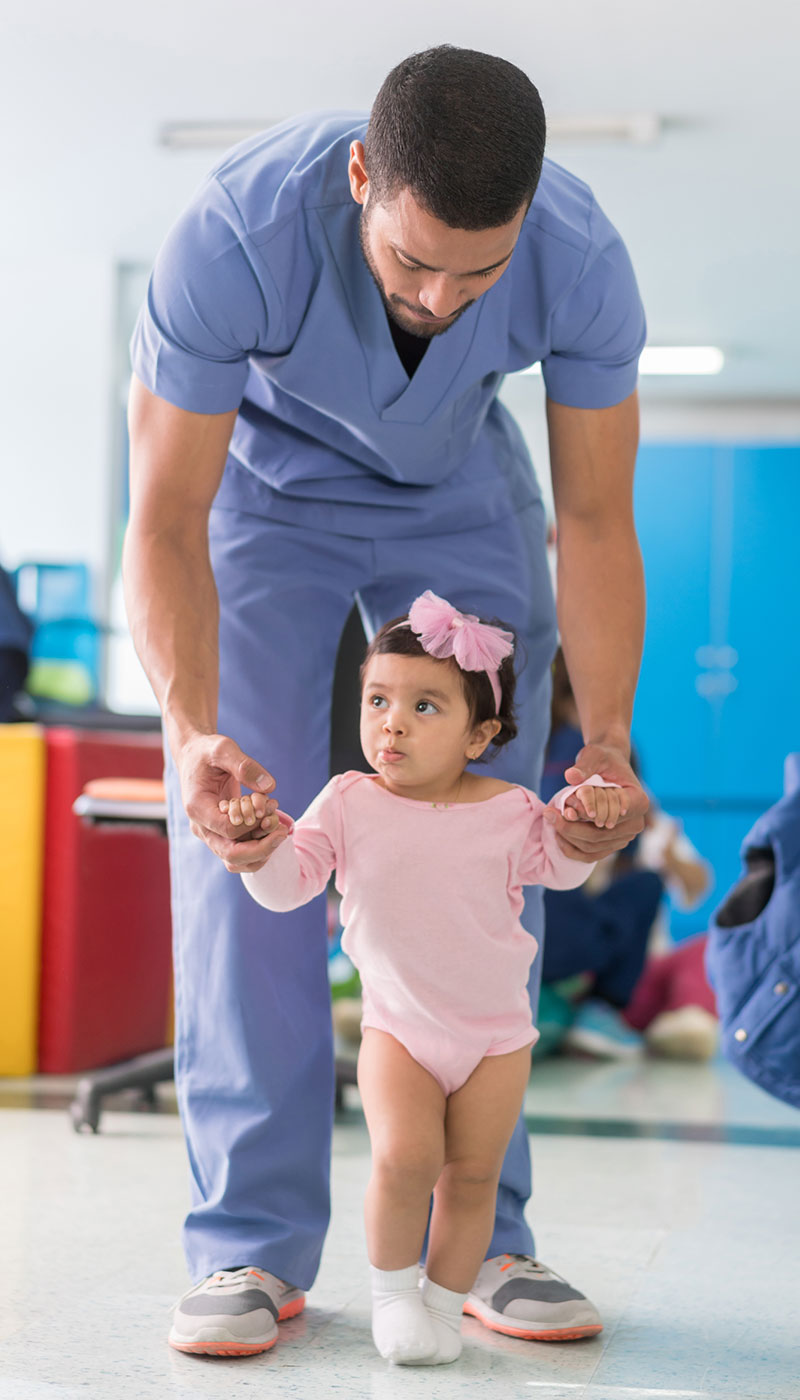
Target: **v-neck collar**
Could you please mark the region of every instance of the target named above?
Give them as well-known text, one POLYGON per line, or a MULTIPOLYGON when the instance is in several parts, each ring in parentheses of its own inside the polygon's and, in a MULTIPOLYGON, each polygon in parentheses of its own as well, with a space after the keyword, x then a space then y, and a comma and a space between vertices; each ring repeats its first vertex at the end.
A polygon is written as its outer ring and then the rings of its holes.
POLYGON ((391 316, 387 309, 386 313, 393 344, 410 380, 416 372, 430 347, 431 342, 430 338, 416 335, 408 331, 391 316))
POLYGON ((364 356, 374 409, 383 422, 423 423, 435 413, 448 393, 471 349, 482 316, 484 297, 468 309, 447 332, 434 337, 413 377, 409 379, 394 346, 383 301, 362 254, 358 232, 359 207, 354 204, 351 210, 347 205, 324 206, 317 211, 330 250, 338 269, 355 332, 364 356))

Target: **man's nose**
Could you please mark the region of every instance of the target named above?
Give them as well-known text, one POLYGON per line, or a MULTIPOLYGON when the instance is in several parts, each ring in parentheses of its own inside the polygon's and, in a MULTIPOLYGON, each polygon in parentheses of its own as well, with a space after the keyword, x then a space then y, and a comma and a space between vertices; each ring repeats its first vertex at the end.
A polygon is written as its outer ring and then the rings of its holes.
POLYGON ((426 280, 425 284, 419 291, 419 300, 421 305, 434 316, 441 318, 446 318, 458 310, 458 292, 450 283, 446 276, 443 275, 426 280))

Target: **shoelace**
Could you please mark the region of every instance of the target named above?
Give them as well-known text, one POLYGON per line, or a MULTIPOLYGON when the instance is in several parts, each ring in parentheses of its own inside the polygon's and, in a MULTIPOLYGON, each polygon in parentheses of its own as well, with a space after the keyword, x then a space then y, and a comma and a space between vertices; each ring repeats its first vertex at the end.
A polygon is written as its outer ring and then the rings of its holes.
POLYGON ((563 1278, 547 1266, 530 1256, 523 1254, 508 1254, 504 1256, 509 1262, 500 1266, 500 1271, 506 1273, 512 1278, 526 1273, 538 1276, 550 1276, 564 1282, 563 1278))
POLYGON ((220 1271, 214 1274, 208 1282, 208 1287, 222 1290, 243 1284, 251 1275, 262 1283, 266 1282, 264 1273, 252 1267, 244 1266, 240 1269, 220 1271))
POLYGON ((181 1305, 185 1299, 201 1287, 218 1291, 223 1291, 227 1288, 241 1284, 247 1276, 253 1274, 264 1283, 265 1279, 263 1273, 249 1266, 244 1266, 235 1270, 220 1271, 210 1276, 197 1285, 193 1285, 188 1289, 174 1302, 169 1307, 168 1311, 173 1311, 181 1305))

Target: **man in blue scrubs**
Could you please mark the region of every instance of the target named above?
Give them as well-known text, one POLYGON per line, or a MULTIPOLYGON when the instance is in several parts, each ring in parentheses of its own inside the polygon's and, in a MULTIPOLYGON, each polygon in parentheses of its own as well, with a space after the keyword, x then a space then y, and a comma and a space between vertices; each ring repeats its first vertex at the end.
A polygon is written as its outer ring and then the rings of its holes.
MULTIPOLYGON (((269 915, 228 872, 257 867, 271 850, 272 834, 232 827, 217 802, 247 786, 270 816, 274 785, 283 809, 298 815, 328 779, 330 693, 339 639, 354 599, 369 635, 428 587, 466 610, 505 619, 521 637, 520 738, 494 764, 498 776, 537 787, 548 724, 549 674, 556 636, 541 497, 520 430, 496 397, 503 375, 541 361, 545 384, 559 539, 559 622, 586 740, 577 762, 584 776, 596 771, 625 785, 628 816, 613 832, 558 818, 559 839, 570 852, 591 861, 625 844, 641 827, 646 800, 629 766, 629 726, 643 630, 643 584, 630 500, 637 435, 636 377, 646 325, 626 249, 584 184, 543 158, 545 121, 537 91, 519 68, 489 55, 443 46, 403 61, 386 79, 370 114, 318 113, 288 121, 234 148, 205 182, 159 252, 134 339, 131 405, 131 514, 125 549, 126 593, 133 635, 164 714, 173 873, 178 1091, 191 1168, 192 1202, 183 1237, 194 1286, 177 1308, 170 1342, 184 1350, 239 1355, 273 1346, 279 1319, 298 1313, 316 1274, 327 1224, 333 1073, 324 899, 291 914, 269 915)), ((523 1209, 531 1189, 527 1136, 521 1120, 503 1166, 493 1243, 466 1306, 490 1327, 530 1338, 561 1339, 592 1334, 602 1325, 589 1300, 538 1261, 523 1209)), ((526 925, 541 937, 540 891, 530 892, 526 925)))

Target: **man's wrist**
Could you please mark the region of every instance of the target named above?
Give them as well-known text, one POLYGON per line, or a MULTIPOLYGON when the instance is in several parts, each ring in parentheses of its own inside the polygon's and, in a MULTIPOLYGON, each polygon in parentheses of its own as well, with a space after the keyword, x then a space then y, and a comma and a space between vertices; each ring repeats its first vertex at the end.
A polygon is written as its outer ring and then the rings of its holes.
POLYGON ((204 724, 194 720, 190 721, 184 716, 179 717, 165 712, 163 716, 163 724, 170 750, 177 763, 179 757, 194 740, 211 735, 217 732, 215 727, 211 723, 204 724))
POLYGON ((594 730, 589 733, 584 740, 585 746, 594 746, 612 749, 623 754, 628 762, 630 759, 631 747, 630 730, 625 724, 607 725, 601 730, 594 730))

